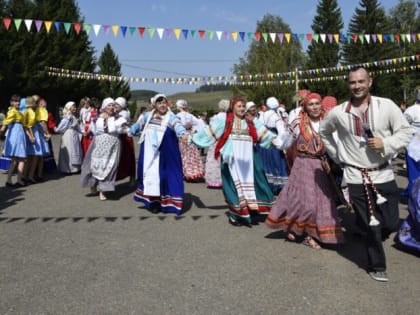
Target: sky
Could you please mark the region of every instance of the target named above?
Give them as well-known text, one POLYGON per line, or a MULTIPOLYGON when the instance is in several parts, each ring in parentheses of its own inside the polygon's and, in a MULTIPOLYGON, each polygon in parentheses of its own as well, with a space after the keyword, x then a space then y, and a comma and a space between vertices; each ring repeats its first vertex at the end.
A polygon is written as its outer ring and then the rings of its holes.
MULTIPOLYGON (((234 0, 213 0, 209 1, 189 0, 111 0, 76 0, 85 23, 104 25, 112 25, 171 29, 206 30, 235 32, 255 32, 257 23, 268 13, 281 17, 283 21, 289 25, 293 33, 312 33, 311 27, 318 3, 318 0, 258 0, 254 1, 234 0)), ((122 76, 141 78, 171 78, 203 76, 231 76, 233 67, 245 54, 251 42, 246 37, 244 41, 239 39, 235 42, 231 39, 218 40, 216 36, 211 40, 207 37, 201 40, 199 36, 185 39, 181 36, 178 41, 172 33, 171 39, 164 35, 161 40, 155 33, 152 39, 146 32, 142 39, 137 32, 132 36, 128 30, 124 38, 120 31, 116 37, 111 31, 106 35, 102 30, 96 35, 91 29, 89 37, 98 59, 106 43, 109 43, 116 54, 121 65, 122 76)), ((170 95, 179 92, 194 92, 200 85, 132 82, 130 88, 153 90, 170 95)), ((349 22, 359 4, 359 0, 338 0, 344 24, 343 33, 347 30, 349 22)), ((398 0, 379 0, 388 14, 389 9, 397 5, 398 0)))

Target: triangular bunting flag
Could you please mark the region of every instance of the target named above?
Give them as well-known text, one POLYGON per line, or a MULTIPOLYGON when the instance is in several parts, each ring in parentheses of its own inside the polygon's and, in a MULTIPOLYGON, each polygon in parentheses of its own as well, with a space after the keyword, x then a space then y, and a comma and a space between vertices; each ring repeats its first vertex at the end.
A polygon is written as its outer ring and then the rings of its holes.
POLYGON ((212 40, 214 36, 214 31, 207 31, 209 39, 212 40))
POLYGON ((54 22, 55 29, 57 33, 60 31, 61 22, 57 21, 54 22))
POLYGON ((67 22, 63 22, 64 27, 66 34, 68 34, 70 30, 71 24, 72 23, 67 22))
POLYGON ((320 36, 322 43, 325 43, 326 38, 326 34, 320 34, 320 36))
POLYGON ((313 39, 317 44, 319 40, 319 34, 314 34, 313 39))
POLYGON ((254 33, 255 39, 255 40, 259 42, 261 38, 261 33, 260 32, 256 32, 254 33))
POLYGON ((306 36, 308 42, 311 42, 313 38, 313 35, 311 33, 307 33, 306 36))
POLYGON ((300 33, 299 36, 299 41, 302 42, 304 41, 305 35, 306 34, 300 33))
POLYGON ((281 43, 283 43, 284 37, 284 33, 278 33, 277 35, 280 42, 281 43))
POLYGON ((353 34, 352 36, 354 44, 355 43, 356 43, 358 39, 358 34, 353 34))
POLYGON ((187 40, 188 35, 188 31, 189 33, 188 29, 183 29, 182 32, 185 40, 186 38, 187 40))
POLYGON ((293 33, 292 36, 292 40, 296 42, 298 41, 298 34, 297 33, 293 33))
POLYGON ((117 25, 112 25, 111 28, 115 38, 116 37, 117 37, 119 29, 119 26, 117 25))
POLYGON ((39 32, 43 24, 44 23, 40 20, 36 20, 35 23, 36 28, 37 32, 39 32))
POLYGON ((83 24, 83 29, 86 34, 89 35, 92 25, 88 23, 84 23, 86 24, 83 24))
POLYGON ((157 28, 156 30, 158 34, 159 39, 162 40, 163 36, 164 30, 163 28, 157 28))
POLYGON ((334 41, 337 43, 339 43, 340 39, 340 34, 334 34, 334 41))
POLYGON ((199 36, 201 39, 205 39, 204 38, 206 31, 204 30, 198 30, 199 34, 199 36))
POLYGON ((230 32, 226 31, 225 30, 224 35, 225 39, 228 40, 229 40, 230 36, 230 32))
POLYGON ((399 43, 401 39, 400 34, 394 34, 395 41, 398 43, 399 43))
POLYGON ((223 32, 221 31, 216 31, 216 36, 219 41, 220 41, 223 34, 223 32))
POLYGON ((285 36, 287 43, 290 43, 291 35, 291 33, 285 33, 285 36))
POLYGON ((45 21, 44 23, 47 33, 49 33, 51 29, 52 23, 52 21, 45 21))
POLYGON ((147 30, 150 38, 152 39, 153 37, 155 32, 155 28, 153 27, 148 27, 147 30))
POLYGON ((239 35, 242 41, 244 42, 245 38, 245 32, 239 32, 239 35))
POLYGON ((333 35, 332 34, 328 34, 327 36, 330 43, 334 42, 333 41, 333 35))
POLYGON ((120 27, 121 33, 122 33, 124 38, 126 37, 127 27, 128 26, 122 26, 120 27))
POLYGON ((262 35, 263 38, 266 43, 268 40, 268 33, 263 32, 262 35))
POLYGON ((145 29, 145 27, 138 27, 138 31, 141 37, 144 37, 145 29))
POLYGON ((137 28, 132 26, 129 27, 130 35, 133 36, 137 28))
POLYGON ((82 26, 81 23, 75 23, 74 22, 73 27, 77 35, 78 34, 79 36, 80 31, 82 26))
POLYGON ((377 41, 377 34, 372 34, 372 39, 375 44, 377 41))
POLYGON ((14 19, 14 23, 17 30, 18 31, 19 31, 21 24, 22 20, 20 19, 14 19))
POLYGON ((231 33, 231 37, 232 36, 234 42, 236 42, 238 37, 238 32, 234 31, 231 33))
POLYGON ((31 19, 25 19, 24 21, 27 31, 30 32, 31 30, 31 28, 33 20, 31 19))
POLYGON ((111 27, 109 26, 111 25, 102 25, 102 28, 106 36, 107 34, 108 36, 111 27))
POLYGON ((99 32, 101 28, 101 25, 97 24, 94 24, 93 27, 94 32, 95 36, 98 36, 99 32))
POLYGON ((367 43, 369 44, 370 42, 370 35, 369 34, 365 34, 364 37, 367 43))
POLYGON ((275 43, 276 37, 276 33, 269 33, 269 35, 271 39, 272 42, 275 43))
POLYGON ((191 37, 194 38, 196 37, 196 30, 190 30, 191 37))
POLYGON ((252 41, 254 38, 254 33, 250 32, 247 32, 247 36, 249 41, 252 41))
POLYGON ((167 38, 171 38, 172 36, 172 32, 173 32, 171 28, 166 28, 165 30, 165 34, 167 38))
POLYGON ((173 31, 177 40, 179 40, 181 32, 181 29, 177 28, 173 29, 173 31))
POLYGON ((9 30, 12 19, 10 18, 7 17, 3 18, 3 23, 7 31, 8 30, 9 30))

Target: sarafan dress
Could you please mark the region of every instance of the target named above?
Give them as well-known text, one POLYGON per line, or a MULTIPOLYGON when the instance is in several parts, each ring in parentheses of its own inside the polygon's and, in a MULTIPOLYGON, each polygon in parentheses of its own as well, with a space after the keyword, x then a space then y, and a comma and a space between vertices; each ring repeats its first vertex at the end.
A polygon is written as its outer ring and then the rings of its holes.
MULTIPOLYGON (((240 119, 235 117, 232 126, 231 132, 223 146, 220 150, 220 162, 222 182, 222 190, 229 210, 227 215, 234 219, 250 224, 252 221, 251 214, 268 214, 274 201, 274 197, 266 178, 261 159, 256 149, 256 143, 263 147, 268 148, 272 146, 272 142, 276 135, 270 131, 258 120, 253 121, 257 134, 258 139, 255 144, 249 132, 248 124, 245 119, 240 119)), ((226 126, 227 115, 219 116, 212 120, 208 126, 192 136, 193 143, 202 148, 206 148, 215 144, 223 136, 226 126)))
POLYGON ((403 222, 398 232, 397 236, 400 243, 408 248, 414 249, 420 251, 420 177, 414 183, 409 196, 408 209, 409 213, 407 217, 403 222))
POLYGON ((165 213, 175 213, 177 216, 182 214, 184 194, 184 189, 182 163, 178 140, 179 137, 188 133, 180 121, 180 120, 173 112, 169 111, 162 116, 153 111, 144 114, 142 118, 130 128, 130 134, 134 135, 142 132, 139 140, 140 148, 137 171, 138 182, 138 186, 134 196, 135 201, 143 203, 147 209, 159 211, 165 213))
POLYGON ((330 244, 343 243, 344 237, 339 221, 334 198, 334 192, 327 174, 323 169, 321 163, 321 157, 325 154, 325 150, 323 146, 318 132, 319 128, 319 123, 307 123, 310 130, 310 135, 309 139, 300 133, 300 124, 304 124, 299 117, 291 124, 296 141, 297 154, 287 183, 278 196, 265 222, 269 228, 281 230, 287 233, 293 233, 297 235, 308 235, 323 243, 330 244))

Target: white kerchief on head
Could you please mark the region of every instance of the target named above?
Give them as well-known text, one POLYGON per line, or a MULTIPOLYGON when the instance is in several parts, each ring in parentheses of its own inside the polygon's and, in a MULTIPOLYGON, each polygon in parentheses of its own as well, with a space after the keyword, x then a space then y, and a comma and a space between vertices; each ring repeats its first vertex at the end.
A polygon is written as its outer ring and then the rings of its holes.
POLYGON ((125 98, 123 97, 118 97, 115 99, 115 103, 116 103, 122 107, 122 108, 126 108, 127 106, 127 102, 125 98))
POLYGON ((101 110, 102 110, 107 106, 110 104, 111 104, 115 102, 114 99, 110 98, 112 97, 108 97, 106 98, 102 101, 101 110))
POLYGON ((277 98, 273 97, 269 97, 266 102, 266 106, 270 109, 275 109, 279 107, 279 100, 278 102, 277 98))

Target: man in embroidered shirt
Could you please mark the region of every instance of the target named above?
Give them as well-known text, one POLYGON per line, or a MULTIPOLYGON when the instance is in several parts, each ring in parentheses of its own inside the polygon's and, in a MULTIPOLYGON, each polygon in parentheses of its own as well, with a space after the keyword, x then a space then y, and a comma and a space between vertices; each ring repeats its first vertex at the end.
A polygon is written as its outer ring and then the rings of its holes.
POLYGON ((399 216, 398 204, 399 200, 399 195, 392 168, 389 161, 396 152, 407 145, 412 137, 413 131, 399 108, 392 100, 371 95, 370 90, 372 79, 365 68, 359 67, 349 71, 348 81, 351 99, 332 109, 321 124, 320 133, 330 156, 344 167, 344 178, 348 184, 350 196, 356 215, 356 222, 361 231, 368 257, 368 274, 377 281, 388 281, 385 255, 382 243, 388 236, 398 228, 399 216), (336 130, 341 146, 337 147, 332 134, 336 130))

